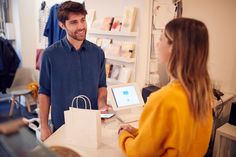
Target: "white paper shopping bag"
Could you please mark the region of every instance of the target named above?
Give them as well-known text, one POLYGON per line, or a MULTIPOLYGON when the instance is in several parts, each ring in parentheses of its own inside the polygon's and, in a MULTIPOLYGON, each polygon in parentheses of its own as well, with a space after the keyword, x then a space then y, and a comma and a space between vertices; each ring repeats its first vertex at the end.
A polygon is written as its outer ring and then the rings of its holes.
POLYGON ((77 146, 89 147, 94 148, 98 148, 101 142, 101 124, 100 111, 91 109, 91 105, 90 101, 86 96, 82 95, 75 97, 72 101, 71 108, 70 106, 69 110, 64 112, 65 120, 65 133, 67 142, 72 145, 77 146), (78 108, 78 102, 79 98, 83 100, 85 104, 85 109, 82 109, 78 108), (73 107, 74 104, 76 104, 76 108, 73 107), (89 104, 89 108, 88 110, 88 106, 89 104))

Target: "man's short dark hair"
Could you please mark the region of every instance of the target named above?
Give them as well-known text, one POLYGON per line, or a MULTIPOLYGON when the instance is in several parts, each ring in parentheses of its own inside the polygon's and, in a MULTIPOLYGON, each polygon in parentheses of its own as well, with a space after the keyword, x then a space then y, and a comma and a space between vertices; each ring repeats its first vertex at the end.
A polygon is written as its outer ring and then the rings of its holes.
POLYGON ((84 5, 78 2, 69 1, 65 1, 67 2, 64 2, 60 5, 57 13, 57 17, 60 22, 65 23, 66 20, 68 20, 68 15, 71 13, 86 15, 87 13, 87 12, 84 5))

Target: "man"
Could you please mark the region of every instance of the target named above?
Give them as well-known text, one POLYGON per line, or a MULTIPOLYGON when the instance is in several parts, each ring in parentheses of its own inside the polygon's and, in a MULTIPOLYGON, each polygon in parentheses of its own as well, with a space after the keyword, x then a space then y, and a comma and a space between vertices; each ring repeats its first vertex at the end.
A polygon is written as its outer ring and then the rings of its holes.
MULTIPOLYGON (((54 131, 64 124, 64 111, 68 110, 74 97, 80 95, 86 95, 90 100, 92 105, 92 109, 108 110, 107 99, 105 64, 104 52, 94 44, 85 39, 87 30, 86 25, 86 17, 87 12, 82 4, 70 1, 66 1, 60 5, 57 15, 60 27, 66 31, 66 37, 63 39, 55 43, 46 49, 43 55, 41 67, 40 80, 39 100, 40 110, 41 136, 42 142, 52 134, 48 126, 48 119, 50 104, 51 106, 51 116, 54 131)), ((83 108, 84 104, 80 102, 79 107, 83 108)))

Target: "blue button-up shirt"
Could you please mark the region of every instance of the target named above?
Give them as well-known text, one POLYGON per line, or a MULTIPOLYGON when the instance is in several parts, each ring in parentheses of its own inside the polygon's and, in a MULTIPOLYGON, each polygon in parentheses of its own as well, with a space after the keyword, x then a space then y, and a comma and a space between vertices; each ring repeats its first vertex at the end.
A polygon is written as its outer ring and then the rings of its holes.
MULTIPOLYGON (((64 111, 69 109, 71 105, 72 100, 75 96, 82 95, 86 95, 90 100, 92 105, 92 109, 98 109, 97 99, 98 97, 98 89, 101 87, 106 87, 105 59, 103 50, 92 43, 86 40, 85 39, 78 52, 68 41, 66 37, 46 49, 43 55, 42 59, 40 75, 40 86, 39 93, 45 94, 51 97, 51 113, 52 121, 55 130, 59 128, 64 122, 64 111)), ((84 108, 84 103, 80 101, 79 106, 80 108, 84 108)))
POLYGON ((58 24, 57 13, 59 8, 59 4, 56 4, 51 7, 49 16, 44 30, 44 36, 48 37, 48 46, 49 46, 56 42, 65 37, 66 33, 65 30, 62 29, 58 24))

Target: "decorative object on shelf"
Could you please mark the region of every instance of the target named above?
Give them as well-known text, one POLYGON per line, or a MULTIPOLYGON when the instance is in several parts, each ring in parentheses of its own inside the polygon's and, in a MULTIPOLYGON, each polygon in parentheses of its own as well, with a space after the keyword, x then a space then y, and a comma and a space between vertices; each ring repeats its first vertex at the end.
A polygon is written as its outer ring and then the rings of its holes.
POLYGON ((134 31, 134 27, 137 13, 137 8, 133 7, 125 7, 124 12, 123 18, 122 22, 121 31, 126 32, 132 32, 134 31))
POLYGON ((96 11, 93 9, 89 10, 88 9, 88 13, 86 17, 87 25, 88 29, 90 29, 91 28, 96 16, 96 11))
POLYGON ((112 39, 104 38, 103 37, 102 42, 101 48, 106 52, 108 48, 112 42, 112 39))
POLYGON ((118 31, 118 33, 121 29, 122 23, 122 17, 115 17, 111 28, 111 31, 118 31))
POLYGON ((100 47, 102 46, 103 39, 101 38, 97 38, 96 43, 97 46, 100 47))
POLYGON ((95 44, 103 49, 105 53, 105 57, 108 59, 114 60, 122 62, 130 63, 134 63, 135 61, 135 54, 134 56, 135 50, 135 43, 133 42, 126 42, 114 40, 110 38, 91 37, 90 37, 88 40, 95 44))
POLYGON ((110 31, 111 29, 112 24, 114 19, 114 17, 106 17, 105 19, 104 17, 102 28, 101 29, 105 31, 110 31))
POLYGON ((175 6, 175 17, 181 17, 182 16, 183 8, 182 0, 172 0, 175 6))
POLYGON ((168 21, 169 21, 174 18, 175 14, 175 8, 174 4, 170 3, 172 4, 170 5, 166 2, 164 2, 154 1, 153 6, 153 25, 155 29, 163 29, 168 21))
POLYGON ((106 52, 105 51, 105 55, 112 56, 120 56, 121 46, 120 44, 113 43, 109 45, 106 52))
POLYGON ((131 75, 131 69, 127 67, 123 66, 122 68, 121 66, 120 74, 118 78, 118 81, 124 83, 128 83, 131 75))
POLYGON ((106 63, 106 77, 109 78, 111 77, 112 70, 113 66, 114 65, 110 63, 106 63))
POLYGON ((109 78, 117 80, 120 74, 121 66, 122 65, 113 65, 112 72, 111 73, 111 77, 109 78))
POLYGON ((122 45, 120 55, 121 57, 130 58, 131 58, 135 48, 135 44, 132 42, 124 42, 122 45))
POLYGON ((102 27, 103 23, 103 19, 95 19, 93 23, 92 24, 90 29, 95 30, 100 30, 102 27))

